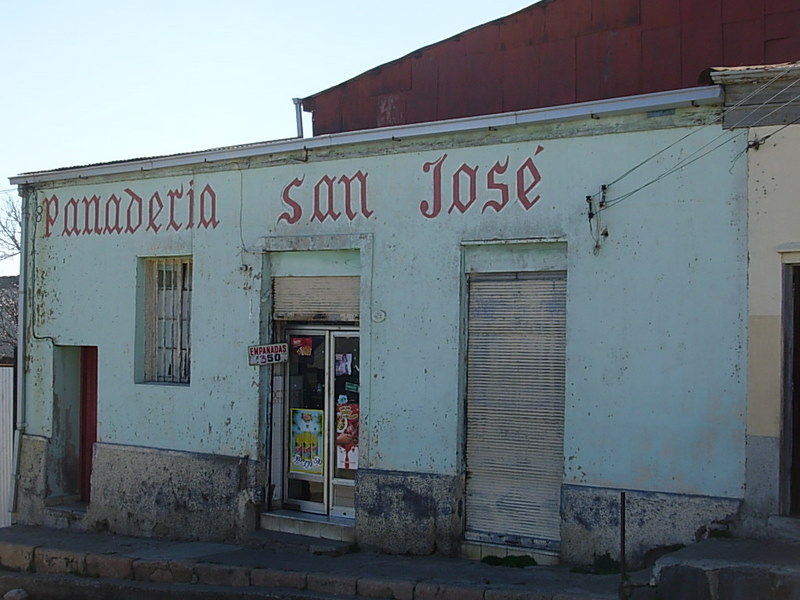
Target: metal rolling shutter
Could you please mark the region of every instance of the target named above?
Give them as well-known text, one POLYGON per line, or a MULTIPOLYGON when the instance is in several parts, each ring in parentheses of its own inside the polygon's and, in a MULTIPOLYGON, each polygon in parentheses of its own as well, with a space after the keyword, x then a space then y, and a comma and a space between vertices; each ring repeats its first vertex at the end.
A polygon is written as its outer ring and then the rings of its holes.
POLYGON ((537 546, 544 540, 556 547, 560 538, 560 494, 563 475, 566 279, 565 272, 474 274, 469 277, 466 444, 466 526, 468 539, 537 546))
POLYGON ((299 277, 273 277, 273 318, 279 320, 305 321, 352 322, 358 321, 359 317, 360 293, 358 276, 303 276, 299 277))

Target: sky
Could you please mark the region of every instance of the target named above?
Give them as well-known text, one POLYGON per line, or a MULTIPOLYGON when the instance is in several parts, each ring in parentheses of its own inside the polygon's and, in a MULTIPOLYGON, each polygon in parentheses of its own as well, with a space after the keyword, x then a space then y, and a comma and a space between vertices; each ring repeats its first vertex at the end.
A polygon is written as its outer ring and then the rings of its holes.
MULTIPOLYGON (((384 63, 478 25, 514 13, 535 0, 408 0, 397 2, 366 0, 308 0, 298 3, 274 0, 68 0, 5 0, 0 37, 0 136, 0 192, 13 189, 7 178, 25 172, 206 149, 296 136, 297 129, 293 98, 309 96, 384 63)), ((0 261, 0 275, 17 273, 18 261, 0 261)), ((312 133, 308 117, 305 124, 306 137, 312 133)))

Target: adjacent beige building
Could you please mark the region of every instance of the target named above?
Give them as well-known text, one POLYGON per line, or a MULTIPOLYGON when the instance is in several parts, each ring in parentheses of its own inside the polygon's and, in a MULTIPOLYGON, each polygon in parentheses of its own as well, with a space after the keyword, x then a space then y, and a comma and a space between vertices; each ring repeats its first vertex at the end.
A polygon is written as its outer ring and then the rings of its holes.
POLYGON ((800 181, 797 176, 800 163, 800 66, 796 64, 721 70, 712 73, 712 80, 725 86, 726 94, 724 122, 727 127, 748 129, 748 337, 748 376, 746 482, 743 525, 752 533, 780 533, 799 526, 790 517, 800 515, 800 390, 796 390, 800 372, 800 353, 794 352, 800 331, 800 181))

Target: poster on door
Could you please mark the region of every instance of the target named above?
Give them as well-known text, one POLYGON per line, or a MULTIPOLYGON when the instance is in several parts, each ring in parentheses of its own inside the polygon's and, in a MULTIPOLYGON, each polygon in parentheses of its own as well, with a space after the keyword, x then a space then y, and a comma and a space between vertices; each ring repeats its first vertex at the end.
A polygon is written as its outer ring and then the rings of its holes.
POLYGON ((298 473, 322 475, 324 471, 324 455, 323 436, 324 410, 293 408, 291 412, 291 449, 290 472, 298 473))
POLYGON ((358 470, 359 417, 359 404, 349 402, 346 395, 341 395, 337 401, 336 414, 336 434, 337 468, 358 470))

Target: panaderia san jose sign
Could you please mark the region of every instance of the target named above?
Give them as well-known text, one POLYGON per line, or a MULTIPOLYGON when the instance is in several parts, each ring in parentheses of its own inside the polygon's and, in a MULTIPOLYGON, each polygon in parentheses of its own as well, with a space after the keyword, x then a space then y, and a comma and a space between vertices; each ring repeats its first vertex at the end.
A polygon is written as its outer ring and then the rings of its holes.
MULTIPOLYGON (((216 229, 220 222, 217 216, 217 193, 209 183, 201 187, 191 179, 183 185, 140 194, 131 186, 105 196, 94 194, 64 200, 56 194, 45 196, 37 209, 44 224, 43 236, 131 235, 141 232, 160 234, 194 228, 216 229)), ((416 207, 423 218, 432 219, 454 214, 500 212, 515 204, 528 212, 541 198, 538 190, 543 178, 534 158, 545 149, 540 144, 532 154, 513 159, 508 155, 485 164, 458 161, 445 152, 435 159, 421 163, 419 168, 428 184, 426 193, 416 207)), ((327 173, 313 180, 307 180, 305 174, 288 180, 277 194, 281 210, 274 223, 296 224, 344 220, 370 219, 375 213, 370 193, 372 182, 367 171, 359 169, 352 173, 327 173)))

